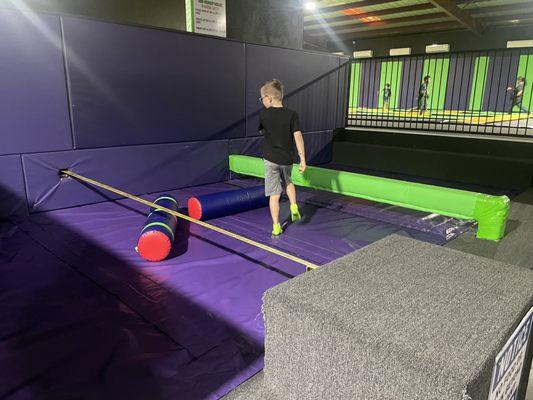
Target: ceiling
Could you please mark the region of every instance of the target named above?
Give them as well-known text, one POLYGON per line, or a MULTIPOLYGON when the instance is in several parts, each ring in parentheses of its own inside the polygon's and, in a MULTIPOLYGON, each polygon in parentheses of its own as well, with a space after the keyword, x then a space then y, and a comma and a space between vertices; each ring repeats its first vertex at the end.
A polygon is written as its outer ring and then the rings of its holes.
POLYGON ((306 11, 304 15, 304 30, 306 37, 320 39, 349 40, 438 31, 467 29, 481 35, 488 28, 495 26, 512 26, 533 24, 533 0, 361 0, 357 1, 335 0, 315 1, 316 7, 315 11, 306 11))

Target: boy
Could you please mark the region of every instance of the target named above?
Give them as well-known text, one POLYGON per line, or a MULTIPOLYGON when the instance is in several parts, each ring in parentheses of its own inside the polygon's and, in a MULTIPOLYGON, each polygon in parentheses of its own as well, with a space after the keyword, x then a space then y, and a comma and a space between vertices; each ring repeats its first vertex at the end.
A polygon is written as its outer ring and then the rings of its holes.
POLYGON ((427 108, 427 99, 429 95, 429 91, 428 89, 429 85, 431 82, 431 77, 427 74, 423 79, 423 81, 420 86, 419 90, 418 101, 418 105, 419 115, 423 115, 427 108))
POLYGON ((516 106, 522 111, 528 114, 531 112, 522 104, 524 88, 525 88, 525 78, 522 76, 518 76, 516 84, 514 88, 510 87, 507 88, 508 91, 512 91, 511 94, 511 106, 508 112, 510 115, 514 107, 516 106))
POLYGON ((389 109, 391 94, 391 87, 390 83, 386 83, 383 90, 383 108, 384 110, 388 110, 389 109))
POLYGON ((270 211, 273 223, 272 236, 278 236, 283 232, 279 220, 279 202, 283 190, 281 181, 284 181, 290 204, 291 220, 295 221, 301 219, 296 200, 296 191, 291 179, 292 164, 294 160, 294 142, 297 149, 300 161, 299 172, 303 173, 306 168, 304 144, 297 112, 284 107, 282 103, 283 97, 283 85, 279 80, 274 79, 265 83, 261 88, 261 96, 260 101, 265 108, 260 114, 259 130, 264 135, 263 144, 263 153, 265 168, 265 195, 270 197, 269 201, 270 211))

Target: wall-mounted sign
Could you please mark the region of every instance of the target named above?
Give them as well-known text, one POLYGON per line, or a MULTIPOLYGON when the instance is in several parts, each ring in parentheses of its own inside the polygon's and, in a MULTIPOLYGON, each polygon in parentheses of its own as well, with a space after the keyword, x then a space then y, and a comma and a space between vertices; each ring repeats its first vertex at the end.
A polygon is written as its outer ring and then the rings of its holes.
POLYGON ((527 314, 496 357, 489 396, 489 400, 515 400, 518 395, 518 391, 526 354, 527 346, 532 329, 533 323, 533 307, 527 314))
POLYGON ((186 0, 187 31, 192 32, 223 37, 226 37, 226 0, 186 0))

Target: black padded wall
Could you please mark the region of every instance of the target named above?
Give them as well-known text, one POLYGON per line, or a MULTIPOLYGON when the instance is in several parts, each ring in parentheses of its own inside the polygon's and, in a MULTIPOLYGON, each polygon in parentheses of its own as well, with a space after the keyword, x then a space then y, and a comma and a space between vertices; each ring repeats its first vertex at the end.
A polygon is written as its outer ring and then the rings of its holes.
POLYGON ((227 37, 246 42, 279 46, 297 49, 302 49, 303 43, 303 13, 302 2, 298 0, 226 0, 227 37))

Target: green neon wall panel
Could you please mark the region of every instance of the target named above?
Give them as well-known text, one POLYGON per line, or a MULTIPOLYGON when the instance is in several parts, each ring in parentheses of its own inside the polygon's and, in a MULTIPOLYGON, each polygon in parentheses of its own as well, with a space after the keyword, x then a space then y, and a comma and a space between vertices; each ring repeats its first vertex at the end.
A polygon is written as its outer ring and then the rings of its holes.
POLYGON ((379 108, 383 107, 383 90, 386 83, 391 83, 391 91, 390 108, 397 108, 399 98, 400 90, 401 78, 403 66, 403 61, 396 61, 383 61, 381 64, 381 71, 379 89, 379 95, 378 106, 379 108))
MULTIPOLYGON (((505 230, 505 225, 510 206, 508 196, 493 196, 480 193, 422 184, 335 170, 309 166, 304 174, 300 174, 295 164, 292 173, 292 179, 296 185, 313 188, 365 199, 438 214, 464 219, 475 219, 478 223, 477 237, 490 240, 498 240, 502 238, 505 230)), ((230 155, 229 162, 231 171, 240 174, 262 178, 264 177, 264 161, 259 158, 237 155, 230 155)))
POLYGON ((433 58, 424 60, 422 80, 424 76, 429 75, 432 77, 432 82, 429 87, 428 109, 439 110, 444 109, 450 59, 448 58, 433 58))
POLYGON ((473 76, 472 80, 470 97, 469 102, 469 109, 472 110, 478 111, 482 109, 483 101, 485 90, 486 85, 488 68, 489 64, 489 57, 484 56, 482 57, 476 57, 474 65, 473 76))
POLYGON ((195 30, 195 21, 194 0, 185 0, 186 16, 186 30, 189 32, 194 32, 195 30))
POLYGON ((351 66, 350 89, 349 100, 349 107, 358 108, 360 90, 361 70, 361 63, 352 63, 351 66))
MULTIPOLYGON (((532 112, 533 103, 533 55, 531 54, 529 55, 522 55, 520 56, 518 72, 517 77, 522 76, 526 79, 526 84, 523 97, 522 104, 532 112)), ((516 107, 514 111, 517 111, 516 107)))

